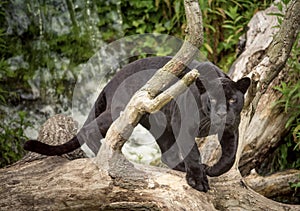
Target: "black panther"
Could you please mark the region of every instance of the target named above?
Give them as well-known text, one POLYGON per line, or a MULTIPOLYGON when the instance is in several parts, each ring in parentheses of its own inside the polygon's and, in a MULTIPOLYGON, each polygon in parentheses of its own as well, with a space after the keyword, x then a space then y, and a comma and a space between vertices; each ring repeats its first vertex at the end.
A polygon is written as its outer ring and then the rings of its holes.
MULTIPOLYGON (((171 101, 158 112, 153 114, 145 114, 141 119, 139 123, 151 132, 155 138, 162 152, 162 161, 172 169, 186 172, 186 178, 189 185, 197 190, 206 192, 209 188, 207 175, 212 177, 221 175, 229 170, 234 163, 238 142, 238 128, 240 121, 240 113, 242 110, 244 102, 244 96, 250 84, 250 79, 246 77, 234 82, 216 66, 209 62, 201 62, 193 61, 183 72, 179 77, 173 80, 179 80, 181 77, 192 69, 197 69, 200 75, 187 91, 171 101), (208 166, 201 163, 200 153, 195 142, 195 137, 204 137, 211 134, 217 134, 222 150, 222 154, 217 163, 212 166, 208 166)), ((96 155, 101 145, 100 139, 105 137, 107 131, 114 119, 118 117, 133 94, 145 84, 157 70, 165 65, 172 57, 150 57, 144 59, 138 60, 123 67, 111 80, 102 91, 98 97, 85 123, 76 136, 64 144, 56 146, 51 146, 35 140, 30 140, 24 144, 24 149, 42 154, 51 156, 64 154, 72 151, 78 148, 85 142, 96 155)))

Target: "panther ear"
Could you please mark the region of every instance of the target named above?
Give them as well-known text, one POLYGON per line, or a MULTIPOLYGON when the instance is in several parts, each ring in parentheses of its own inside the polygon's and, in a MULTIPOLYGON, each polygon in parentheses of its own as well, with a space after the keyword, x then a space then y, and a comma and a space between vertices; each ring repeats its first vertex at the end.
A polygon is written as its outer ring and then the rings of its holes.
POLYGON ((246 77, 244 78, 243 78, 239 80, 236 82, 238 90, 239 90, 244 94, 245 94, 250 85, 251 81, 250 78, 246 77))

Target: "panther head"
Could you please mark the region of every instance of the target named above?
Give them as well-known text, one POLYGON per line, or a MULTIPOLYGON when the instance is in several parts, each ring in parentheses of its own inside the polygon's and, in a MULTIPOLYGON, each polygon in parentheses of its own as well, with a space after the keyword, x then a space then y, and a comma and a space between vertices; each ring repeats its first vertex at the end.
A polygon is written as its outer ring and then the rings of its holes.
POLYGON ((236 128, 240 121, 240 113, 242 110, 244 103, 244 95, 250 85, 250 79, 246 77, 235 82, 228 78, 217 78, 209 82, 206 86, 206 92, 201 95, 202 109, 207 117, 209 116, 210 120, 211 129, 215 128, 216 129, 223 125, 226 127, 232 127, 236 128))

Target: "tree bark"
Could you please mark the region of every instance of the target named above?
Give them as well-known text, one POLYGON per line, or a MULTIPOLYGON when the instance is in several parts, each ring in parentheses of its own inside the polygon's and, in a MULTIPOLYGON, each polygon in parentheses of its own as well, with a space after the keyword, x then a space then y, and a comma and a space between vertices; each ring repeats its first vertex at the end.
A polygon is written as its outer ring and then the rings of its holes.
POLYGON ((271 175, 265 176, 261 176, 259 175, 255 172, 245 177, 245 180, 246 184, 257 192, 269 198, 286 195, 291 195, 295 194, 295 190, 291 188, 289 183, 296 183, 300 182, 300 171, 298 170, 290 169, 292 170, 288 170, 280 172, 275 173, 271 175))
POLYGON ((186 184, 184 173, 179 172, 168 169, 154 167, 142 165, 134 165, 129 163, 124 160, 117 158, 118 162, 115 166, 115 172, 109 175, 104 171, 100 170, 93 160, 89 158, 78 159, 70 161, 65 158, 59 157, 48 157, 42 159, 15 165, 0 170, 1 194, 0 204, 1 210, 105 210, 207 210, 211 211, 216 210, 264 210, 273 211, 300 210, 300 206, 282 204, 268 199, 246 187, 243 182, 242 178, 237 175, 235 171, 231 171, 217 178, 210 179, 211 189, 208 193, 196 191, 186 184))
POLYGON ((242 74, 246 74, 252 78, 252 84, 246 98, 245 107, 242 114, 242 119, 239 130, 239 148, 237 154, 237 158, 241 158, 235 164, 239 164, 240 170, 243 175, 247 174, 255 167, 263 161, 268 151, 276 146, 286 131, 285 125, 290 115, 283 112, 273 106, 273 102, 280 99, 281 95, 278 91, 274 90, 273 87, 280 84, 281 80, 287 82, 287 75, 288 69, 284 67, 296 38, 299 32, 300 26, 300 1, 294 0, 289 3, 283 22, 278 30, 274 26, 278 25, 276 16, 271 16, 267 13, 279 12, 274 5, 263 14, 257 14, 257 16, 263 15, 265 19, 259 19, 259 25, 254 16, 251 24, 255 26, 249 34, 245 51, 233 66, 231 72, 231 76, 235 79, 242 74), (256 36, 252 36, 254 33, 256 36))
MULTIPOLYGON (((286 31, 292 35, 282 36, 278 35, 273 39, 269 37, 270 42, 260 53, 264 58, 254 64, 254 55, 246 50, 241 56, 248 54, 248 58, 244 57, 237 61, 232 71, 233 78, 240 77, 240 73, 236 71, 241 69, 243 75, 249 74, 255 80, 252 85, 253 95, 249 92, 247 96, 247 102, 240 127, 240 145, 235 166, 228 173, 216 178, 209 178, 211 189, 207 194, 195 190, 188 186, 185 180, 185 174, 168 169, 139 165, 130 163, 118 152, 142 113, 135 114, 134 118, 128 114, 128 110, 124 111, 124 116, 112 126, 100 151, 101 155, 93 159, 82 158, 70 161, 61 157, 43 157, 37 160, 20 162, 7 168, 0 169, 1 196, 0 201, 1 210, 122 210, 258 210, 300 210, 300 206, 283 204, 268 199, 252 190, 250 186, 257 190, 262 187, 254 184, 261 179, 243 178, 238 169, 238 164, 240 159, 242 172, 247 172, 254 167, 257 161, 250 160, 251 156, 256 160, 279 139, 282 129, 276 134, 275 130, 285 124, 287 117, 279 112, 275 112, 271 106, 266 106, 267 101, 277 99, 281 96, 271 88, 273 84, 279 83, 284 74, 282 69, 296 33, 299 28, 299 1, 295 0, 290 3, 286 17, 295 20, 294 25, 286 23, 284 29, 280 28, 279 33, 286 31), (122 125, 123 131, 116 130, 116 125, 122 125), (266 71, 271 71, 271 77, 264 75, 266 71), (245 67, 239 63, 243 59, 245 67), (278 50, 275 46, 283 46, 278 50), (246 65, 251 66, 248 70, 246 65)), ((156 103, 157 88, 151 89, 158 84, 154 81, 146 85, 136 97, 147 96, 148 102, 156 103)), ((183 65, 179 62, 168 63, 167 69, 174 68, 176 74, 183 65)), ((135 112, 141 108, 146 110, 145 105, 133 103, 129 108, 129 112, 135 112)), ((215 153, 205 149, 205 143, 204 148, 203 153, 207 160, 214 161, 206 155, 215 153)), ((196 76, 192 74, 186 78, 189 84, 196 76)), ((191 3, 186 1, 187 6, 195 7, 195 2, 191 3)), ((192 59, 183 56, 184 62, 188 62, 192 59)), ((161 69, 158 74, 168 75, 161 69)), ((200 19, 191 21, 196 24, 200 19)), ((165 96, 159 95, 165 101, 165 96)), ((199 44, 199 38, 195 42, 199 44)), ((155 110, 160 106, 154 106, 155 110)), ((252 40, 254 42, 265 42, 252 40)), ((250 48, 251 43, 246 47, 250 48)))

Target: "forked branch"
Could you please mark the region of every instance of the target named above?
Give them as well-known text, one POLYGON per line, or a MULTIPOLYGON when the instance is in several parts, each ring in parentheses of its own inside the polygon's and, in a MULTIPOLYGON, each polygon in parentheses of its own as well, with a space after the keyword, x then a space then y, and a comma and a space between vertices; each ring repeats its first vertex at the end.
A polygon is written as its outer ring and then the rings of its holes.
POLYGON ((174 77, 179 75, 183 70, 193 59, 198 49, 202 44, 203 39, 202 22, 202 17, 200 8, 197 0, 185 0, 184 2, 187 21, 188 25, 186 38, 184 43, 178 52, 165 66, 158 70, 150 80, 139 90, 135 93, 118 119, 116 119, 109 129, 106 135, 105 141, 102 142, 102 145, 97 157, 97 162, 101 168, 108 169, 109 165, 108 160, 113 157, 114 151, 120 151, 123 145, 131 134, 134 128, 138 123, 143 114, 149 111, 143 106, 145 101, 155 103, 154 109, 161 108, 160 104, 164 105, 172 99, 181 93, 199 76, 193 72, 185 77, 183 78, 189 83, 183 82, 187 85, 181 86, 175 85, 175 89, 171 87, 172 93, 162 94, 156 98, 157 94, 165 87, 168 86, 174 77))

